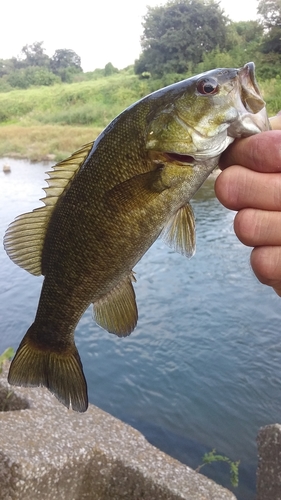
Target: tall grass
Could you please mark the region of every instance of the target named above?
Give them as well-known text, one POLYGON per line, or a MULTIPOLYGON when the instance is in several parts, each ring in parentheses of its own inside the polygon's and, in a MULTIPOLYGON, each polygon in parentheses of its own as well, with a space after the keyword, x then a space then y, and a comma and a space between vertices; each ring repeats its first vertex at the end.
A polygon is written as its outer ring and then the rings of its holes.
POLYGON ((127 75, 115 74, 110 77, 70 84, 58 84, 51 87, 40 87, 23 90, 15 90, 8 93, 0 93, 0 124, 11 124, 19 123, 27 125, 47 123, 78 125, 92 125, 103 127, 120 112, 135 101, 150 92, 149 85, 146 81, 141 81, 134 75, 127 75))
MULTIPOLYGON (((160 80, 141 80, 130 72, 125 71, 111 76, 68 84, 57 84, 51 87, 39 87, 0 93, 0 155, 15 154, 24 156, 33 160, 48 157, 51 153, 57 161, 70 154, 85 143, 95 139, 98 133, 118 114, 128 106, 142 97, 159 88, 181 79, 188 75, 166 75, 160 80)), ((273 115, 281 109, 281 81, 279 77, 259 83, 266 101, 269 115, 273 115)))
POLYGON ((281 110, 281 78, 275 78, 273 79, 267 80, 263 82, 259 85, 261 89, 263 95, 266 102, 268 112, 269 116, 273 116, 281 110))
POLYGON ((56 125, 46 125, 25 127, 17 125, 8 125, 4 127, 0 127, 0 156, 13 156, 26 157, 33 161, 52 159, 57 161, 67 157, 83 145, 94 140, 100 132, 100 128, 90 127, 76 127, 56 125))

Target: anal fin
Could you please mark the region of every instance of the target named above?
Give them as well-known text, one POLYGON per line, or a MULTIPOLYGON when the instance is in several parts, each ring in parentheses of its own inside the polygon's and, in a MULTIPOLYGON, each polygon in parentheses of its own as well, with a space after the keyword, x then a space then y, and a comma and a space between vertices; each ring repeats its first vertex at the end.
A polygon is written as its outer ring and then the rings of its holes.
POLYGON ((137 307, 135 297, 135 293, 132 284, 132 280, 136 281, 132 274, 123 280, 106 295, 93 304, 95 321, 104 329, 119 336, 127 336, 133 331, 137 323, 138 315, 137 307))
POLYGON ((165 241, 165 243, 169 246, 176 251, 190 258, 195 252, 196 243, 195 234, 195 220, 192 208, 190 204, 186 204, 186 205, 182 207, 171 217, 159 236, 165 241))

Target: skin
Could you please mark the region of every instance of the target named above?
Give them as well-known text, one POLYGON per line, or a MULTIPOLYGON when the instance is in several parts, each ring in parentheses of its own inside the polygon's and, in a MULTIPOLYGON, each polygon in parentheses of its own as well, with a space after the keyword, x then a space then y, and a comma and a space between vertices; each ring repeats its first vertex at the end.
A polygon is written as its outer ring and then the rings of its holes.
POLYGON ((254 272, 260 282, 272 287, 279 296, 281 296, 281 167, 281 115, 279 114, 270 120, 273 131, 264 132, 233 143, 221 157, 220 166, 222 172, 217 179, 215 186, 215 190, 217 197, 222 204, 229 209, 237 211, 234 221, 234 230, 237 236, 242 243, 253 248, 250 261, 254 272))

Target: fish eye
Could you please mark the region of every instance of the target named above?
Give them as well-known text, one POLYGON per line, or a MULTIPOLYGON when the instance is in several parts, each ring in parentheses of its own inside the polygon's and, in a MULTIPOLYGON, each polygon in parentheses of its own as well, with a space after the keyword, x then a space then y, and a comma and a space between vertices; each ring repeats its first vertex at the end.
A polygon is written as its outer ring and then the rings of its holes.
POLYGON ((204 95, 213 95, 217 93, 219 88, 219 84, 215 78, 205 78, 203 79, 202 79, 198 82, 196 87, 199 94, 204 95))

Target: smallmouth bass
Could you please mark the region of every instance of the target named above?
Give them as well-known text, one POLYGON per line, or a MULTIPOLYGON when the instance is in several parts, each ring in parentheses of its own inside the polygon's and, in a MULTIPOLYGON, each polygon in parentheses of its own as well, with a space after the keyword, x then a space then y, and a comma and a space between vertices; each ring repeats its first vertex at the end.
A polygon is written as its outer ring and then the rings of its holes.
POLYGON ((44 201, 45 206, 18 217, 8 228, 4 238, 4 246, 9 256, 14 262, 34 275, 45 275, 35 319, 23 339, 11 364, 8 379, 10 384, 29 386, 45 385, 67 407, 80 412, 86 411, 88 404, 87 387, 79 354, 74 343, 74 332, 79 319, 92 302, 96 322, 105 329, 119 336, 129 335, 136 326, 138 316, 133 285, 134 279, 133 268, 160 234, 173 249, 191 257, 195 248, 195 221, 189 201, 218 163, 220 155, 235 138, 245 137, 269 129, 265 106, 255 80, 253 62, 239 69, 216 69, 188 79, 150 94, 128 108, 111 122, 97 139, 55 166, 49 175, 44 201))

